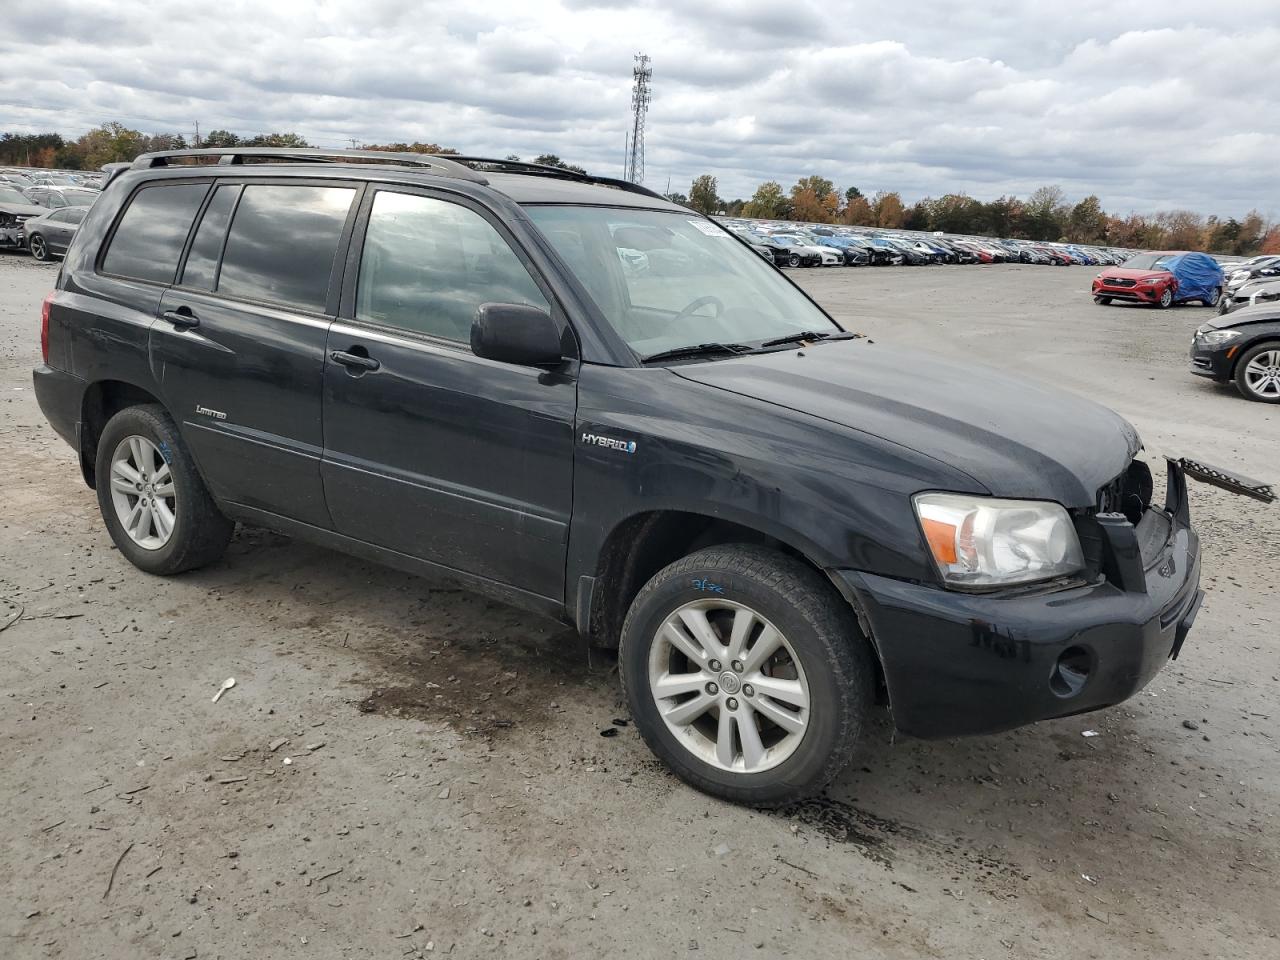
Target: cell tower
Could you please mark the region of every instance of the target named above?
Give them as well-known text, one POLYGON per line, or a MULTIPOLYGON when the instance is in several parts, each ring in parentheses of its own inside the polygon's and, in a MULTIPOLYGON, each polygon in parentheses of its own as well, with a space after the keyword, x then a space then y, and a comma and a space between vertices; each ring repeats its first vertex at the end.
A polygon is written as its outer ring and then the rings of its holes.
POLYGON ((634 80, 632 98, 632 128, 626 157, 624 177, 629 181, 638 184, 644 181, 644 136, 645 118, 649 107, 651 96, 649 83, 652 78, 651 58, 643 53, 634 56, 633 76, 634 80))

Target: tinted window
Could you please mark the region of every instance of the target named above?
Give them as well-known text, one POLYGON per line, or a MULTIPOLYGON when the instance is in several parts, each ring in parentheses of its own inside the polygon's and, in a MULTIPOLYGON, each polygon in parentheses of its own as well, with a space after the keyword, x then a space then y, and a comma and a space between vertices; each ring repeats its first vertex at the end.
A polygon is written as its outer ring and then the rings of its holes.
POLYGON ((173 280, 180 254, 196 212, 208 188, 208 184, 175 184, 153 186, 142 189, 133 198, 112 239, 103 264, 103 271, 110 274, 169 283, 173 280))
POLYGON ((478 305, 488 302, 522 303, 549 309, 547 301, 518 257, 490 224, 470 209, 437 199, 383 191, 375 196, 364 244, 357 291, 356 318, 467 343, 478 305))
POLYGON ((292 305, 319 312, 325 308, 330 276, 341 233, 355 190, 351 188, 307 186, 246 185, 228 235, 217 287, 219 293, 292 305))
POLYGON ((88 212, 88 207, 72 207, 62 211, 61 216, 67 223, 78 224, 83 221, 88 212))
POLYGON ((226 185, 218 187, 200 222, 182 274, 181 285, 212 291, 218 261, 230 216, 240 191, 239 185, 226 185))

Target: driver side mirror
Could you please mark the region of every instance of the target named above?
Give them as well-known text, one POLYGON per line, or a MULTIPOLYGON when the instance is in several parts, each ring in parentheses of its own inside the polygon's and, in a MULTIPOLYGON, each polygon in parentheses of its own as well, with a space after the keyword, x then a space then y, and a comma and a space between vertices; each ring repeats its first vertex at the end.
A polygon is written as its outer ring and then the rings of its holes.
POLYGON ((563 357, 560 331, 547 311, 530 305, 509 303, 485 303, 479 307, 471 329, 471 347, 476 356, 496 361, 524 366, 551 367, 561 364, 563 357))

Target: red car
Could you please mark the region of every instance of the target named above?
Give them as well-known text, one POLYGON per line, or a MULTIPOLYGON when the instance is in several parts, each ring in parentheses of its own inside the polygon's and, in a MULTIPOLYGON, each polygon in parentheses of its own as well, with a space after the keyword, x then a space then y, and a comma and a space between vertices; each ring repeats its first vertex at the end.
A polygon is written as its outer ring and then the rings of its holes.
POLYGON ((1225 285, 1220 267, 1206 254, 1177 251, 1138 254, 1119 266, 1107 268, 1096 276, 1091 287, 1095 302, 1105 305, 1116 299, 1150 304, 1166 308, 1179 301, 1200 300, 1208 306, 1216 306, 1225 285))

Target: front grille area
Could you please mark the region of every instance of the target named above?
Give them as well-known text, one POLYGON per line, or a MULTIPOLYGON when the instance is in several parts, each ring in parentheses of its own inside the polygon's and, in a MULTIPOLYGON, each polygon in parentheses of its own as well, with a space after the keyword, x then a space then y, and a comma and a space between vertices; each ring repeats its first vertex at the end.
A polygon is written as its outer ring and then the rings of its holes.
POLYGON ((1109 286, 1118 287, 1133 287, 1136 285, 1136 281, 1131 279, 1115 278, 1104 278, 1104 283, 1109 286))
POLYGON ((1098 490, 1097 498, 1097 513, 1122 513, 1131 523, 1138 525, 1149 506, 1153 492, 1153 478, 1149 467, 1144 461, 1132 460, 1124 472, 1098 490))

